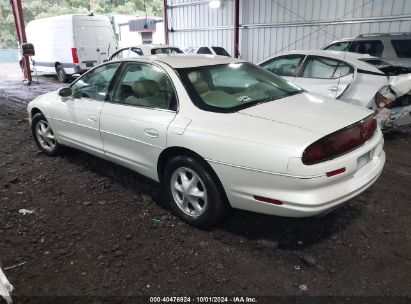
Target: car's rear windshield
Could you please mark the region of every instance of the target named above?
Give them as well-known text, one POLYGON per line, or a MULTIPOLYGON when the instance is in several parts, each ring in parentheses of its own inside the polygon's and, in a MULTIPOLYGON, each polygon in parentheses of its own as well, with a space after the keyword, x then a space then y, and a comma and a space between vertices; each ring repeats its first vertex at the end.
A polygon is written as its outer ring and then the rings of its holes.
POLYGON ((151 54, 153 55, 162 54, 176 54, 183 53, 179 48, 175 48, 169 47, 171 48, 154 48, 151 50, 151 54))
POLYGON ((401 66, 395 66, 383 60, 374 58, 365 58, 361 59, 358 59, 365 62, 375 67, 385 74, 389 76, 394 76, 403 74, 407 74, 411 72, 411 68, 409 68, 401 66))
POLYGON ((411 58, 411 39, 404 39, 402 40, 392 40, 391 42, 398 57, 401 58, 411 58))
POLYGON ((217 55, 226 56, 230 57, 228 56, 230 56, 226 50, 224 48, 220 47, 212 47, 212 48, 217 55))
POLYGON ((233 63, 229 64, 176 69, 180 76, 193 102, 200 108, 204 110, 218 112, 234 112, 260 103, 273 101, 297 94, 303 91, 301 88, 295 86, 284 79, 269 72, 262 68, 249 63, 233 63))

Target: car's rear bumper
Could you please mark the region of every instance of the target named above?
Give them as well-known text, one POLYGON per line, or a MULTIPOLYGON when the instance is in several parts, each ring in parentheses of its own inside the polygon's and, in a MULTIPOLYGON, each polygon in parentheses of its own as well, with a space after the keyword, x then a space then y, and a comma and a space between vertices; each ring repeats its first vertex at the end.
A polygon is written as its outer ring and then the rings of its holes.
POLYGON ((350 153, 342 158, 343 163, 338 159, 326 162, 335 170, 343 166, 347 168, 346 173, 330 177, 325 175, 313 177, 295 177, 287 175, 274 174, 224 165, 211 162, 212 166, 221 180, 232 207, 255 212, 290 217, 307 217, 324 213, 332 209, 358 195, 372 185, 377 179, 381 173, 385 162, 385 153, 383 149, 383 137, 379 130, 377 135, 367 144, 350 153), (357 166, 358 158, 370 152, 370 161, 359 169, 357 166), (281 206, 256 200, 253 196, 258 196, 281 201, 281 206))

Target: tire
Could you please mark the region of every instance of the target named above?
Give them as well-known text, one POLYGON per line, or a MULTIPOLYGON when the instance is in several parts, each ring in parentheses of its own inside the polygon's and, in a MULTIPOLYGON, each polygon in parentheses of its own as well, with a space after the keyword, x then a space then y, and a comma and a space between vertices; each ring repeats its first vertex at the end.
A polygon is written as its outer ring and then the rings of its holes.
POLYGON ((162 180, 163 187, 173 210, 177 216, 189 224, 202 228, 206 228, 215 224, 224 218, 227 213, 229 208, 224 191, 212 173, 200 161, 193 157, 189 156, 178 156, 173 158, 167 163, 162 180), (194 193, 189 196, 188 192, 194 193))
POLYGON ((35 141, 41 151, 50 156, 55 156, 60 154, 62 148, 55 138, 54 134, 46 118, 42 113, 37 113, 32 119, 31 129, 35 141))
POLYGON ((56 70, 58 80, 62 83, 67 83, 72 78, 68 75, 67 75, 64 69, 61 65, 57 65, 56 70))

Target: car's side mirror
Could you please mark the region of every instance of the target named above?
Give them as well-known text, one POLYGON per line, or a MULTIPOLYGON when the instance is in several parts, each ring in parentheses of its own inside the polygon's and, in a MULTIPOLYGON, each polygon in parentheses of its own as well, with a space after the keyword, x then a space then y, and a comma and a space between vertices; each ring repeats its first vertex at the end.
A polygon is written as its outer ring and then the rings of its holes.
POLYGON ((57 92, 59 96, 64 97, 68 97, 72 96, 72 91, 70 87, 62 87, 64 88, 60 88, 57 92))

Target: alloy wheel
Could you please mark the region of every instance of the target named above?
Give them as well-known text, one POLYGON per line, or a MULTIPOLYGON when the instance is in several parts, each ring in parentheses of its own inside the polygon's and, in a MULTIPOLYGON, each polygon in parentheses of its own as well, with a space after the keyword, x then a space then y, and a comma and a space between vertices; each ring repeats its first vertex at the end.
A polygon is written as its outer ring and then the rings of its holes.
POLYGON ((56 146, 56 142, 54 134, 52 130, 47 121, 41 120, 37 122, 36 129, 36 134, 39 144, 40 142, 41 147, 48 151, 52 151, 56 146))
POLYGON ((206 209, 207 205, 207 190, 203 182, 197 173, 190 169, 185 167, 180 167, 175 170, 172 175, 171 180, 171 192, 174 199, 178 207, 186 214, 192 217, 197 217, 203 214, 206 209))

